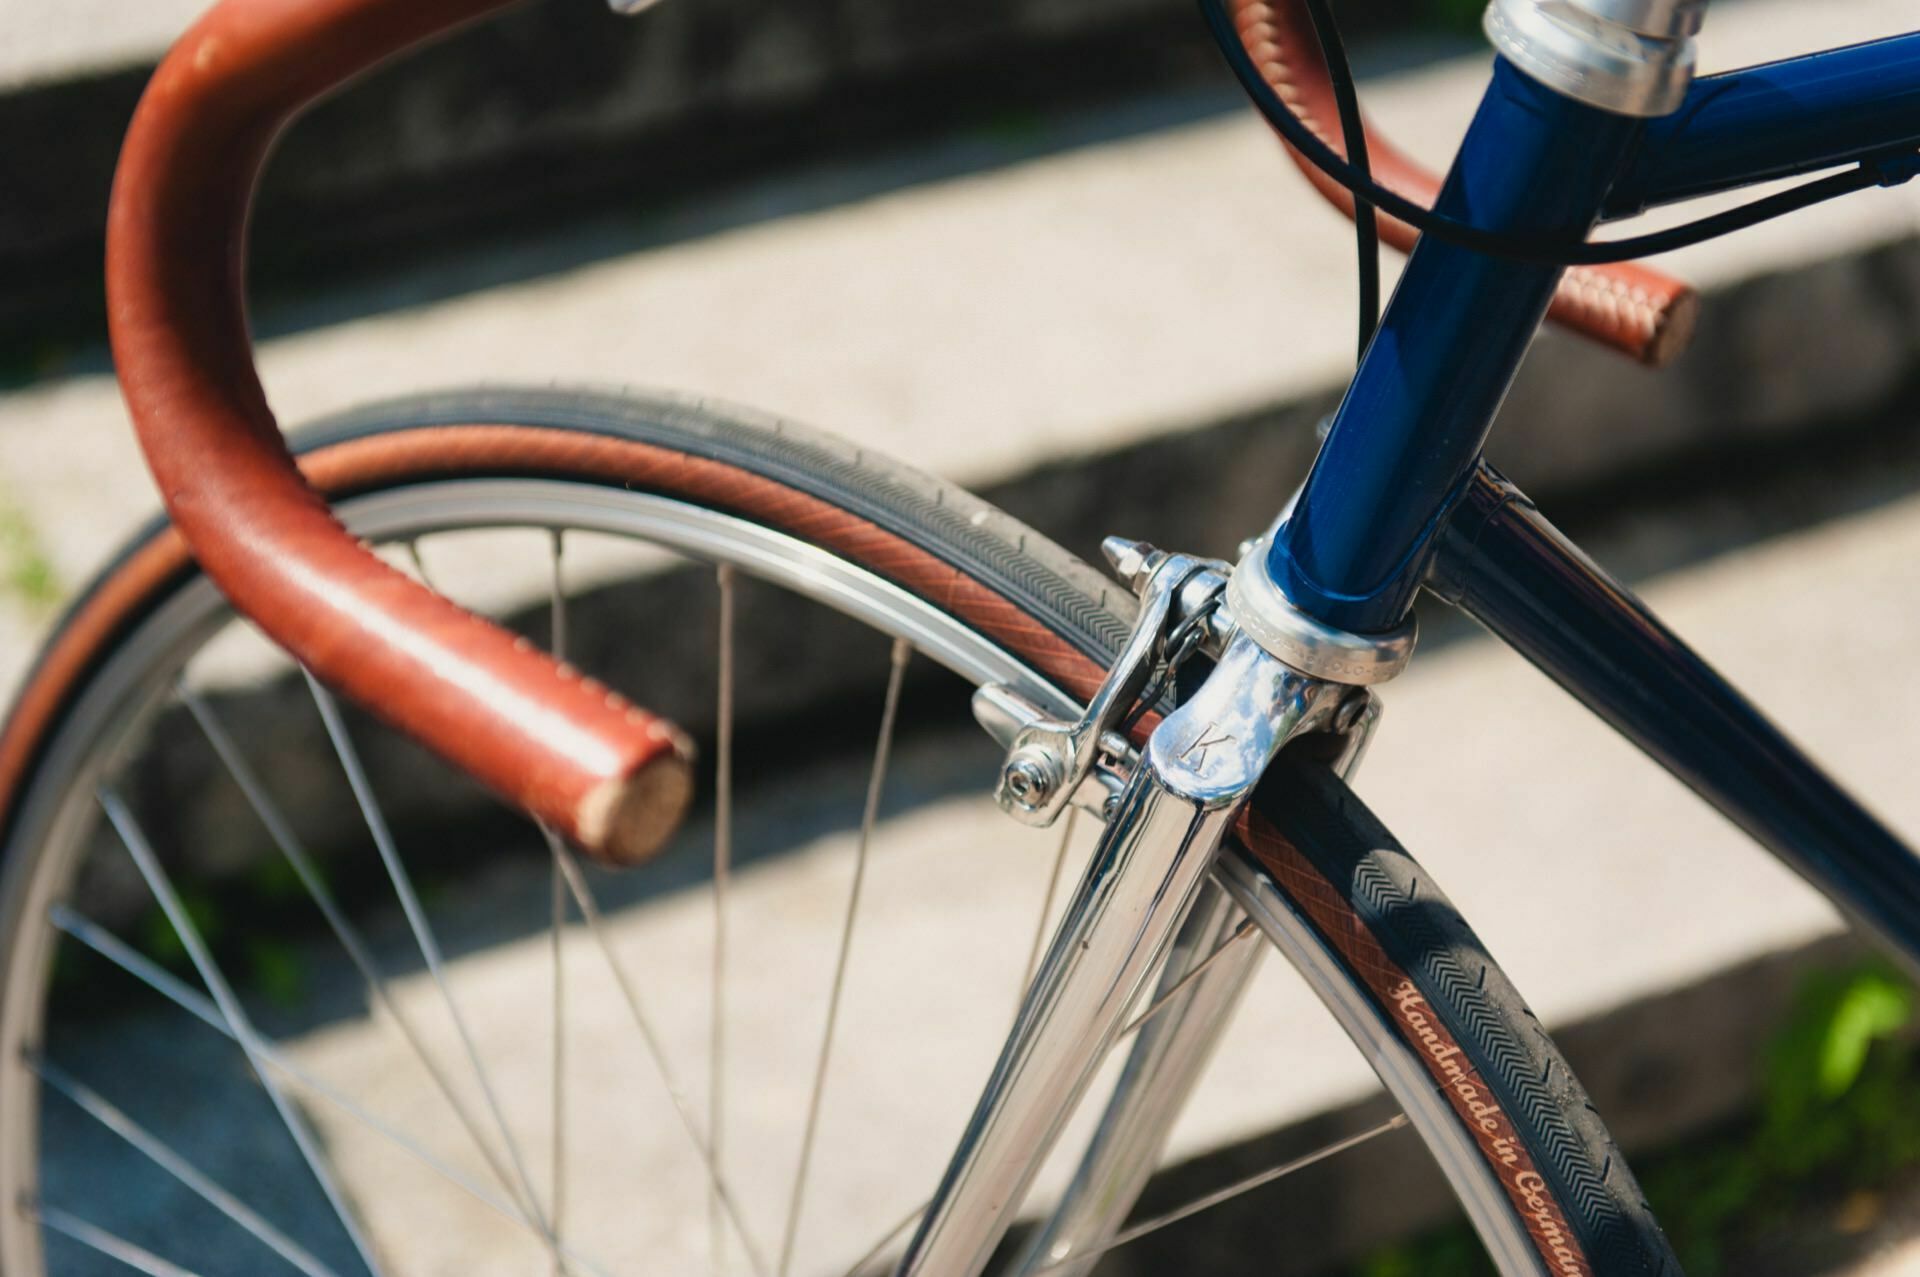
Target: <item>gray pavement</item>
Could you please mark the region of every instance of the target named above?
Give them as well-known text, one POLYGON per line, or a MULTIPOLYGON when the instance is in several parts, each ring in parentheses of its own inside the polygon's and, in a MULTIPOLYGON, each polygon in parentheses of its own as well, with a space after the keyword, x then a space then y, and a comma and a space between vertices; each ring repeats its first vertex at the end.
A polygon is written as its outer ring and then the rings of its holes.
POLYGON ((11 0, 6 15, 7 40, 0 42, 0 90, 70 79, 89 74, 141 65, 152 61, 208 6, 199 0, 153 0, 135 6, 107 0, 77 0, 73 3, 43 3, 39 0, 11 0))
MULTIPOLYGON (((385 394, 474 380, 651 384, 705 392, 781 411, 969 484, 994 483, 1325 396, 1349 360, 1350 241, 1251 120, 1235 114, 1144 131, 1013 165, 871 193, 769 221, 712 210, 712 230, 672 238, 601 224, 566 269, 450 288, 444 270, 401 275, 377 295, 320 296, 266 320, 261 366, 282 418, 295 421, 385 394)), ((1437 876, 1550 1026, 1581 1022, 1837 932, 1833 910, 1510 655, 1478 639, 1436 645, 1388 695, 1388 716, 1359 788, 1437 876)), ((1909 675, 1920 497, 1902 496, 1809 527, 1762 535, 1643 580, 1648 600, 1904 832, 1920 834, 1920 797, 1908 777, 1920 679, 1909 675)), ((862 936, 875 952, 920 950, 944 970, 934 1025, 865 1024, 891 1047, 853 1060, 826 1129, 838 1144, 809 1219, 807 1261, 830 1273, 910 1205, 917 1178, 858 1150, 885 1149, 934 1166, 985 1058, 939 1047, 942 1022, 996 1023, 1006 1015, 1031 930, 967 869, 990 857, 1021 874, 1045 854, 975 797, 945 796, 890 814, 881 831, 896 928, 862 936), (970 962, 968 941, 998 937, 995 963, 970 962)), ((581 975, 572 1061, 581 1216, 601 1207, 621 1226, 602 1240, 620 1257, 705 1254, 705 1196, 668 1147, 676 1132, 583 935, 573 935, 566 962, 581 975), (637 1222, 630 1201, 674 1203, 637 1222)), ((43 556, 70 589, 154 506, 110 378, 95 370, 0 395, 0 477, 31 536, 10 553, 43 556)), ((1270 963, 1175 1139, 1175 1159, 1308 1118, 1368 1093, 1366 1075, 1287 972, 1270 963)), ((825 868, 845 835, 828 832, 746 874, 742 890, 770 916, 737 1032, 760 1063, 805 1058, 814 1021, 789 986, 821 974, 781 970, 781 942, 831 932, 840 884, 825 868)), ((543 938, 510 936, 457 958, 453 971, 532 1148, 546 1137, 543 938)), ((1914 237, 1920 202, 1903 192, 1849 203, 1677 256, 1677 271, 1732 293, 1752 278, 1855 257, 1914 237)), ((329 1140, 383 1189, 368 1204, 406 1271, 526 1272, 528 1263, 471 1201, 411 1196, 397 1163, 315 1107, 329 1140), (411 1250, 451 1239, 466 1247, 439 1269, 411 1250)), ((1704 57, 1720 67, 1912 26, 1905 0, 1745 0, 1709 27, 1704 57)), ((380 1021, 343 1016, 293 1045, 300 1060, 404 1115, 434 1102, 380 1021)), ((1471 58, 1385 77, 1365 89, 1374 115, 1417 150, 1439 155, 1470 109, 1481 63, 1471 58)), ((621 910, 615 940, 644 969, 691 983, 706 969, 701 921, 672 895, 621 910)), ((18 678, 48 617, 43 606, 0 597, 0 676, 18 678)), ((786 1162, 740 1147, 736 1159, 761 1233, 775 1232, 786 1162)), ((516 860, 447 908, 476 913, 546 891, 538 862, 516 860)), ((537 596, 537 579, 497 579, 478 563, 449 587, 494 607, 537 596)), ((767 1077, 752 1089, 759 1119, 792 1110, 799 1098, 767 1077)), ((703 1060, 702 1024, 672 1024, 673 1058, 703 1060)), ((111 1056, 175 1031, 156 1022, 98 1049, 111 1056)), ((869 1005, 895 1004, 906 975, 881 971, 869 1005)), ((399 996, 428 1016, 431 982, 409 974, 399 996)), ((1898 1251, 1872 1274, 1920 1272, 1920 1257, 1898 1251)), ((826 797, 858 786, 845 770, 810 782, 826 797)), ((1655 375, 1607 363, 1609 381, 1639 385, 1655 375)), ((0 76, 36 74, 20 48, 0 76)), ((1911 371, 1903 346, 1874 367, 1911 371)), ((128 23, 115 34, 134 50, 146 28, 128 23)), ((910 754, 901 774, 945 764, 910 754)), ((1549 451, 1547 424, 1520 436, 1549 451)), ((1806 416, 1783 389, 1780 418, 1806 416)))
MULTIPOLYGON (((554 273, 417 304, 408 295, 447 286, 446 267, 383 285, 356 323, 318 323, 262 343, 263 380, 283 421, 296 422, 385 395, 472 381, 649 385, 711 395, 778 411, 971 486, 1302 401, 1336 387, 1350 358, 1350 235, 1279 156, 1263 124, 1240 112, 1016 164, 639 250, 640 231, 587 230, 601 256, 554 273)), ((110 379, 103 371, 55 379, 0 398, 0 470, 64 580, 80 581, 154 504, 110 379)), ((1860 252, 1914 235, 1920 195, 1906 190, 1842 203, 1674 256, 1674 268, 1706 288, 1860 252)), ((1816 9, 1787 0, 1748 0, 1715 29, 1702 57, 1719 66, 1904 28, 1911 8, 1897 0, 1860 0, 1816 9)), ((1368 105, 1414 151, 1440 157, 1470 112, 1484 66, 1473 58, 1390 76, 1368 86, 1368 105)), ((1581 453, 1608 431, 1522 418, 1502 438, 1531 451, 1581 453)), ((1581 399, 1662 378, 1599 355, 1564 414, 1584 426, 1581 399)), ((1859 396, 1905 367, 1902 343, 1866 377, 1841 363, 1831 376, 1859 396)), ((293 319, 367 307, 365 294, 304 302, 293 319)), ((1611 434, 1631 436, 1652 427, 1643 419, 1612 422, 1611 434)), ((1532 408, 1552 401, 1552 387, 1522 388, 1532 408)), ((1857 338, 1822 362, 1861 357, 1857 338)))

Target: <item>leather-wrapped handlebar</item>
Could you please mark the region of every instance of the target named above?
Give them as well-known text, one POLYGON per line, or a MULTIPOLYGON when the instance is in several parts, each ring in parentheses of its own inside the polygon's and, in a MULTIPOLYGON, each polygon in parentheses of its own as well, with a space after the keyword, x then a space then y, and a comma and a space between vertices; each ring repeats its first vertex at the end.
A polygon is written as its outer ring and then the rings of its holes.
MULTIPOLYGON (((1565 271, 1548 316, 1565 327, 1656 367, 1669 361, 1686 347, 1698 313, 1698 295, 1685 283, 1640 264, 1620 263, 1601 266, 1576 266, 1565 271)), ((1346 153, 1327 65, 1303 0, 1231 0, 1231 11, 1242 42, 1267 82, 1309 129, 1338 154, 1346 153)), ((1368 127, 1366 131, 1368 159, 1378 183, 1417 203, 1430 207, 1440 190, 1442 181, 1368 127)), ((1355 212, 1352 194, 1288 146, 1287 151, 1315 187, 1349 217, 1355 212)), ((1407 223, 1381 213, 1377 222, 1382 240, 1403 252, 1410 250, 1419 233, 1407 223)))
MULTIPOLYGON (((681 820, 691 800, 690 746, 677 730, 492 624, 463 611, 385 563, 351 537, 302 478, 285 445, 254 367, 244 299, 245 230, 257 176, 276 135, 305 107, 386 58, 514 0, 222 0, 169 51, 135 112, 116 175, 108 227, 109 330, 119 378, 137 432, 170 514, 204 569, 231 601, 317 676, 601 858, 629 864, 654 852, 681 820)), ((1683 346, 1696 304, 1687 286, 1643 267, 1571 269, 1552 308, 1554 319, 1654 364, 1683 346)), ((1324 62, 1297 0, 1233 0, 1241 36, 1281 96, 1333 146, 1340 145, 1324 62)), ((1416 200, 1430 201, 1439 182, 1371 134, 1371 159, 1382 181, 1416 200)), ((1405 249, 1415 237, 1410 226, 1382 217, 1382 238, 1405 249)), ((1321 190, 1351 212, 1348 194, 1303 163, 1321 190)))
POLYGON ((245 228, 257 175, 276 134, 304 107, 381 60, 465 21, 504 7, 510 0, 221 0, 167 54, 136 111, 116 174, 108 228, 108 299, 112 348, 125 399, 168 510, 206 572, 236 605, 319 677, 589 851, 612 862, 631 863, 655 851, 682 819, 692 796, 690 746, 677 730, 510 634, 458 608, 386 564, 347 532, 303 479, 287 450, 255 370, 243 296, 245 228))

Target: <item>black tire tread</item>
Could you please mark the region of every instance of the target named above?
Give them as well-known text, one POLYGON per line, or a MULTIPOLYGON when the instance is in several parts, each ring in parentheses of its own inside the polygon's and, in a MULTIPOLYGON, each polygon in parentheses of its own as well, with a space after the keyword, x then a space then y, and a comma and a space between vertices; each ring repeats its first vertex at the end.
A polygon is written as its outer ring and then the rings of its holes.
POLYGON ((1377 817, 1325 766, 1288 754, 1266 777, 1255 804, 1337 888, 1452 1030, 1508 1115, 1521 1127, 1537 1164, 1580 1235, 1598 1272, 1610 1277, 1677 1277, 1681 1269, 1624 1159, 1558 1048, 1459 912, 1377 817))

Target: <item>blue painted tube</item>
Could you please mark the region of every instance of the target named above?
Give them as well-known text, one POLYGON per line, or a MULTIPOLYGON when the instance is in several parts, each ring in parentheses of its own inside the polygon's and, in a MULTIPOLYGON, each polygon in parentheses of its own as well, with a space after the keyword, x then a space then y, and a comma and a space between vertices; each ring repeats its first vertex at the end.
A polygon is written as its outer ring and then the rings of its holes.
MULTIPOLYGON (((1292 604, 1327 624, 1366 634, 1392 629, 1410 607, 1426 562, 1431 535, 1446 507, 1473 471, 1491 421, 1551 300, 1560 270, 1495 259, 1428 238, 1418 243, 1290 519, 1275 540, 1267 563, 1292 604)), ((1583 238, 1595 222, 1611 184, 1643 133, 1645 121, 1599 111, 1561 96, 1500 61, 1437 204, 1440 211, 1488 228, 1583 238)))
POLYGON ((1920 969, 1920 857, 1829 778, 1713 668, 1548 522, 1512 485, 1484 466, 1471 482, 1440 538, 1431 587, 1507 643, 1920 969))
POLYGON ((1607 216, 1624 216, 1654 205, 1879 156, 1910 152, 1920 145, 1920 32, 1702 78, 1694 83, 1678 111, 1650 124, 1643 146, 1607 200, 1607 216))

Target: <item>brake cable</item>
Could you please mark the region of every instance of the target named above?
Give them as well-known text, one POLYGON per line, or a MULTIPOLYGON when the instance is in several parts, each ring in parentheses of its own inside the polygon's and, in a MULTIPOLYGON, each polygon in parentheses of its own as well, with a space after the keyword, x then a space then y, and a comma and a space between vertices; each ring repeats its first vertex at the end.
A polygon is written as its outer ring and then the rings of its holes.
MULTIPOLYGON (((1356 87, 1343 41, 1327 0, 1305 0, 1311 23, 1326 61, 1347 157, 1360 177, 1372 181, 1364 122, 1360 112, 1356 87)), ((1354 218, 1358 264, 1358 296, 1359 330, 1357 358, 1363 358, 1378 324, 1380 312, 1380 249, 1377 219, 1373 205, 1354 191, 1354 218)))
POLYGON ((1145 714, 1156 707, 1182 666, 1199 650, 1206 637, 1206 624, 1225 598, 1225 582, 1214 588, 1196 608, 1169 631, 1162 645, 1164 654, 1159 671, 1142 691, 1132 707, 1121 721, 1117 730, 1126 737, 1145 714))
MULTIPOLYGON (((1355 198, 1357 210, 1366 203, 1444 242, 1497 257, 1549 266, 1594 265, 1623 261, 1690 246, 1829 200, 1877 185, 1896 185, 1916 175, 1913 162, 1886 169, 1866 163, 1676 227, 1620 240, 1585 242, 1489 230, 1431 210, 1377 183, 1368 172, 1340 157, 1297 118, 1259 71, 1242 42, 1223 0, 1198 0, 1213 39, 1256 108, 1293 148, 1355 198)), ((1331 59, 1339 42, 1320 31, 1321 46, 1331 59)))

